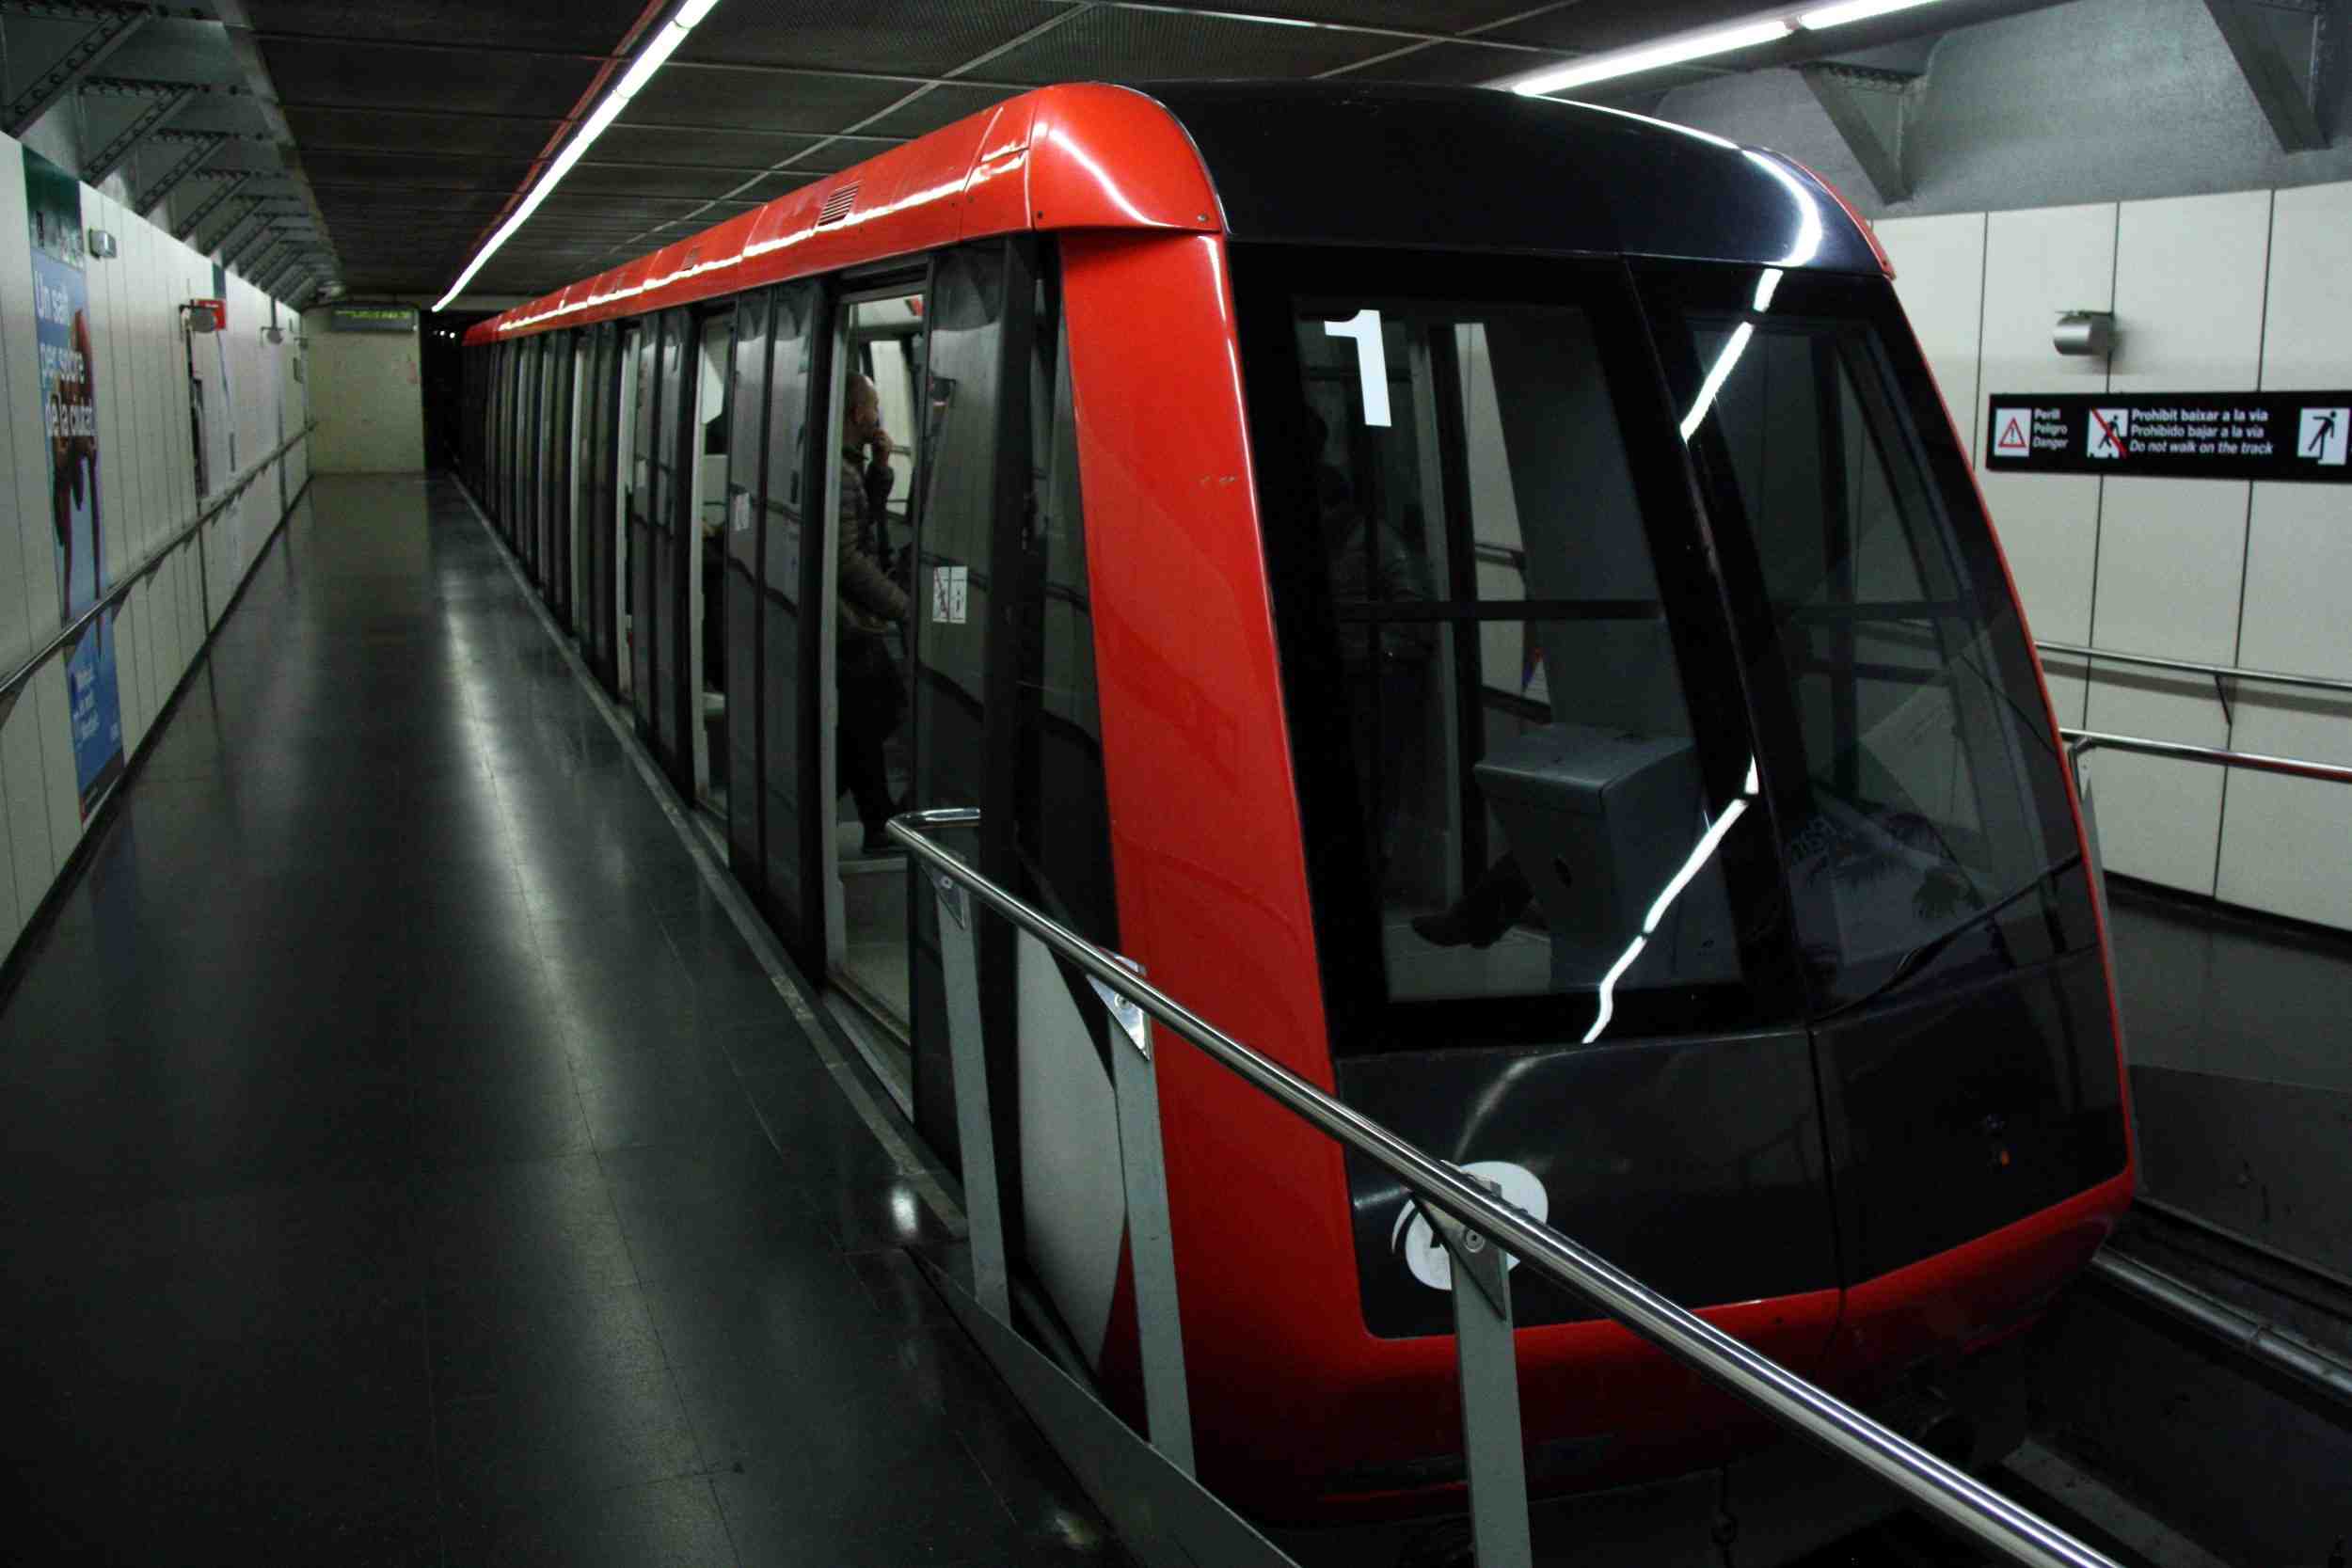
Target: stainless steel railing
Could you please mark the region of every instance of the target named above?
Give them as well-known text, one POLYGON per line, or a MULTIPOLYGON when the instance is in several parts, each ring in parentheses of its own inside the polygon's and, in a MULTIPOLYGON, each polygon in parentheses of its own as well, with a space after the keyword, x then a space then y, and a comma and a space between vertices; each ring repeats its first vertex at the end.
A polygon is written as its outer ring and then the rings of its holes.
POLYGON ((196 516, 168 536, 116 578, 113 586, 35 651, 14 671, 0 681, 0 700, 21 689, 50 658, 74 642, 87 626, 119 601, 230 505, 317 427, 315 420, 235 477, 201 507, 196 516))
POLYGON ((1616 1267, 1217 1027, 1152 984, 1126 959, 1088 941, 974 870, 929 836, 939 829, 977 825, 976 810, 911 812, 893 820, 888 832, 914 856, 936 897, 977 1290, 984 1307, 1010 1322, 978 1012, 975 898, 1087 974, 1135 1050, 1114 1052, 1150 1441, 1189 1472, 1191 1447, 1159 1133, 1151 1025, 1155 1020, 1325 1134, 1371 1160, 1403 1182, 1430 1219, 1451 1258, 1472 1523, 1480 1568, 1525 1568, 1532 1559, 1506 1262, 1513 1256, 1592 1302, 1614 1320, 1790 1428, 1854 1462, 2006 1560, 2043 1568, 2115 1568, 2111 1560, 1675 1304, 1616 1267))
POLYGON ((2035 647, 2043 654, 2090 661, 2104 661, 2202 676, 2217 680, 2238 680, 2352 694, 2352 681, 2341 678, 2252 669, 2121 652, 2058 641, 2036 641, 2035 647))
POLYGON ((2336 783, 2352 784, 2352 767, 2107 733, 2062 728, 2058 731, 2075 766, 2079 782, 2081 758, 2093 751, 2104 750, 2162 757, 2336 783))

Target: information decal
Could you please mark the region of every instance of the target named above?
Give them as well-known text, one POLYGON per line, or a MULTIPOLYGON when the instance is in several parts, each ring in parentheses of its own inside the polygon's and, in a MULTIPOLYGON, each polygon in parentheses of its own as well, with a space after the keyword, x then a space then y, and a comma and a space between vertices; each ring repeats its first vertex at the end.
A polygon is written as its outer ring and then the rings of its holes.
POLYGON ((2084 473, 2328 483, 2352 483, 2346 448, 2352 445, 2352 389, 2300 392, 2170 392, 2145 394, 1994 394, 1990 400, 1985 467, 1992 472, 2084 473))
MULTIPOLYGON (((51 475, 50 505, 62 626, 86 613, 111 586, 103 556, 95 374, 89 329, 80 182, 26 148, 24 158, 41 412, 51 475)), ((122 740, 115 661, 114 610, 96 616, 66 651, 69 713, 81 810, 85 818, 123 769, 122 740)))

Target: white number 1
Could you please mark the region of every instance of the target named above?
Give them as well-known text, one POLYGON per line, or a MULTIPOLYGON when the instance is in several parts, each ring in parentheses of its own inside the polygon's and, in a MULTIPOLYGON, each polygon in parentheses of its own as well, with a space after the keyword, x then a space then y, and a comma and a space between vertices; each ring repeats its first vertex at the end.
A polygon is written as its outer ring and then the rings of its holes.
POLYGON ((1368 307, 1344 322, 1326 322, 1327 336, 1355 340, 1361 391, 1367 425, 1389 428, 1391 424, 1385 351, 1380 314, 1368 307))

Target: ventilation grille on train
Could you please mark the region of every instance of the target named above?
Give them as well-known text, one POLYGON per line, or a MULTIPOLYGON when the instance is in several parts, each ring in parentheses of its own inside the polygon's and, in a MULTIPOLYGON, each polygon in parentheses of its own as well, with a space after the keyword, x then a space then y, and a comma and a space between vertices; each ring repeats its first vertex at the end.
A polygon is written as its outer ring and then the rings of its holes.
POLYGON ((853 206, 860 188, 858 183, 853 182, 841 187, 827 197, 820 208, 816 226, 820 228, 841 222, 849 215, 853 206))

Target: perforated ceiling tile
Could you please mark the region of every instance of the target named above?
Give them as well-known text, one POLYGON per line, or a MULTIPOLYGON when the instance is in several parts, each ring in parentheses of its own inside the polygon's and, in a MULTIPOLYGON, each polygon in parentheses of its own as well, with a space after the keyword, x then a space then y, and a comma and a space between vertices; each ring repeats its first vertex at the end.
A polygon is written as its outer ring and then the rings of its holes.
POLYGON ((813 133, 835 131, 888 106, 911 89, 902 85, 757 70, 719 69, 673 61, 629 103, 630 120, 656 123, 716 124, 759 130, 813 133))
POLYGON ((1048 0, 882 0, 852 7, 836 0, 747 0, 720 6, 693 33, 677 58, 810 67, 931 77, 959 66, 1041 25, 1066 17, 1073 8, 1048 0))
POLYGON ((400 150, 425 148, 451 153, 535 156, 555 133, 561 121, 553 117, 464 116, 417 109, 407 111, 324 109, 295 104, 281 106, 305 159, 313 151, 363 150, 400 150))
POLYGON ((1462 43, 1444 43, 1416 49, 1391 59, 1379 60, 1345 72, 1339 80, 1383 81, 1456 86, 1482 86, 1501 78, 1532 72, 1569 57, 1555 54, 1540 54, 1462 43))
MULTIPOLYGON (((959 84, 932 87, 880 119, 863 128, 866 132, 912 138, 925 135, 981 111, 1025 89, 1010 87, 974 87, 959 84)), ((840 167, 872 155, 872 150, 861 148, 841 159, 840 167)))
POLYGON ((652 164, 767 168, 786 158, 818 145, 822 138, 817 135, 676 128, 623 122, 607 131, 594 146, 596 158, 652 164))
POLYGON ((1741 20, 1755 15, 1759 8, 1751 0, 1580 0, 1577 4, 1494 29, 1491 38, 1580 51, 1613 50, 1715 24, 1741 20))
POLYGON ((580 164, 562 188, 589 192, 614 192, 662 198, 689 197, 698 200, 730 197, 742 183, 759 178, 761 170, 661 166, 596 164, 592 161, 580 164))
MULTIPOLYGON (((415 41, 568 49, 607 55, 645 8, 644 0, 563 0, 559 3, 484 4, 479 0, 246 0, 246 9, 259 34, 290 33, 334 39, 387 39, 415 41)), ((744 0, 745 8, 757 9, 756 0, 744 0)))
POLYGON ((1041 84, 1068 81, 1139 80, 1178 77, 1305 77, 1396 48, 1396 40, 1315 27, 1270 25, 1205 14, 1104 8, 1075 12, 1070 22, 988 63, 984 74, 995 80, 1041 84))
POLYGON ((262 41, 261 50, 274 85, 285 99, 342 106, 437 107, 550 117, 566 115, 593 80, 597 62, 532 56, 520 63, 512 57, 455 48, 431 48, 332 41, 295 41, 279 39, 262 41))
POLYGON ((476 154, 414 150, 410 151, 306 150, 303 154, 304 166, 313 181, 340 184, 370 184, 436 186, 460 189, 485 186, 513 186, 530 167, 529 155, 491 157, 476 154))
POLYGON ((1188 0, 1171 0, 1171 8, 1209 10, 1374 26, 1439 34, 1456 33, 1530 10, 1541 0, 1202 0, 1197 7, 1188 0))

